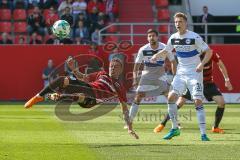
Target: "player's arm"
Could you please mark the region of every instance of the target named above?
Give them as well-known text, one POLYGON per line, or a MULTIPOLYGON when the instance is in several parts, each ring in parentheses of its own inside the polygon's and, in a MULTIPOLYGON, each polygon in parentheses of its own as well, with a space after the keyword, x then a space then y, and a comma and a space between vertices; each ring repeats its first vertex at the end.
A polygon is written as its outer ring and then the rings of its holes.
POLYGON ((174 54, 172 52, 168 52, 168 55, 167 56, 171 64, 171 66, 172 74, 175 75, 176 73, 177 68, 177 64, 174 54))
POLYGON ((133 75, 133 87, 138 85, 138 77, 139 69, 141 65, 141 63, 136 63, 134 64, 133 75))
POLYGON ((134 66, 133 71, 133 87, 138 85, 138 79, 139 79, 138 77, 139 73, 139 69, 143 61, 144 56, 143 55, 143 50, 141 47, 138 52, 137 57, 136 57, 134 66))
POLYGON ((229 91, 233 89, 233 88, 228 75, 228 72, 222 60, 219 59, 218 63, 217 63, 220 70, 225 80, 225 88, 226 86, 229 91))
POLYGON ((164 49, 159 51, 156 55, 155 53, 150 60, 151 62, 156 63, 157 60, 161 58, 164 59, 170 54, 172 54, 172 49, 173 51, 174 47, 171 42, 172 36, 168 39, 168 41, 164 49))
POLYGON ((161 58, 164 59, 166 58, 168 51, 166 50, 162 50, 158 52, 159 53, 154 54, 150 60, 151 62, 156 63, 157 60, 161 58))
POLYGON ((73 58, 69 58, 67 61, 67 64, 68 66, 76 77, 77 79, 82 80, 86 77, 86 75, 82 73, 78 70, 78 67, 75 67, 75 60, 73 58))
POLYGON ((121 107, 125 123, 127 124, 128 129, 128 133, 134 137, 134 138, 139 139, 138 135, 134 132, 132 125, 131 121, 130 123, 129 113, 128 109, 127 104, 126 102, 120 102, 121 107))
POLYGON ((203 59, 197 67, 196 70, 196 72, 201 72, 203 70, 204 66, 211 58, 212 54, 212 51, 209 47, 205 52, 204 58, 203 59))
POLYGON ((169 62, 171 62, 171 66, 172 74, 175 75, 176 75, 177 65, 177 63, 175 59, 171 61, 169 62))

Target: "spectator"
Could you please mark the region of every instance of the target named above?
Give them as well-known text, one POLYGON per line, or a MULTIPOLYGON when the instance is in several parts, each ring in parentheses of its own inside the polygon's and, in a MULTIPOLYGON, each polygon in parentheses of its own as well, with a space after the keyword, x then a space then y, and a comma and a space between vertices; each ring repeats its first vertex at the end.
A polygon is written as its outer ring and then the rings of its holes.
POLYGON ((69 7, 66 7, 65 10, 65 12, 61 17, 62 20, 66 20, 70 25, 72 28, 73 26, 73 16, 71 15, 71 11, 69 7))
POLYGON ((40 5, 40 0, 28 0, 28 6, 29 8, 33 6, 35 7, 40 5))
POLYGON ((28 0, 13 0, 13 9, 18 8, 18 5, 21 5, 25 8, 23 9, 28 9, 28 0))
POLYGON ((12 40, 10 38, 9 40, 9 36, 8 33, 4 32, 3 32, 1 37, 0 44, 13 44, 12 40))
POLYGON ((13 10, 13 2, 9 0, 0 0, 0 4, 1 8, 5 8, 3 7, 8 8, 13 10))
POLYGON ((45 18, 46 20, 46 26, 48 27, 48 31, 50 31, 52 26, 53 26, 54 22, 58 20, 59 20, 59 18, 55 11, 54 7, 50 7, 50 9, 48 10, 50 10, 49 14, 47 14, 45 18))
POLYGON ((96 23, 98 20, 98 12, 97 8, 93 8, 91 13, 89 14, 89 18, 91 22, 92 23, 96 23))
POLYGON ((99 29, 100 28, 96 27, 94 32, 92 33, 91 37, 91 41, 97 44, 99 44, 99 29))
POLYGON ((104 20, 102 19, 100 19, 96 22, 98 23, 93 23, 92 27, 91 28, 90 33, 93 33, 97 27, 99 30, 105 27, 104 20))
POLYGON ((63 38, 65 39, 61 39, 60 42, 61 45, 66 44, 73 44, 73 41, 69 38, 63 38))
POLYGON ((66 7, 69 7, 70 12, 69 10, 70 15, 72 12, 72 0, 64 0, 59 6, 58 8, 58 12, 61 17, 66 11, 65 12, 66 7))
POLYGON ((97 11, 98 12, 103 12, 104 14, 105 10, 105 7, 103 3, 98 1, 99 0, 90 0, 87 6, 87 10, 89 14, 93 13, 97 11))
POLYGON ((72 4, 73 14, 74 20, 76 20, 79 14, 79 13, 83 13, 85 16, 86 18, 86 13, 87 3, 83 0, 74 0, 76 1, 72 4))
POLYGON ((43 6, 41 7, 46 9, 51 7, 52 6, 56 7, 58 4, 58 0, 45 0, 41 1, 41 4, 39 5, 43 6))
POLYGON ((28 24, 28 29, 27 27, 28 33, 28 34, 32 34, 33 32, 37 32, 39 34, 43 36, 45 35, 45 21, 39 9, 39 7, 34 7, 33 13, 29 16, 27 20, 28 24))
POLYGON ((42 76, 43 81, 44 79, 44 87, 48 85, 50 83, 48 82, 52 80, 57 77, 55 76, 57 75, 53 75, 53 74, 55 70, 53 63, 53 60, 51 59, 48 60, 48 65, 47 66, 44 70, 42 76))
MULTIPOLYGON (((214 22, 214 18, 212 14, 208 13, 208 8, 207 6, 203 6, 203 14, 199 17, 198 22, 201 23, 205 23, 203 24, 214 22)), ((201 26, 199 29, 200 34, 201 33, 205 33, 205 26, 201 26)), ((207 28, 207 30, 208 28, 207 33, 211 33, 212 32, 212 28, 214 27, 211 26, 207 28)), ((211 39, 208 35, 208 43, 210 43, 211 39)), ((202 38, 205 39, 205 37, 202 38)))
POLYGON ((36 32, 35 32, 31 35, 31 39, 29 43, 30 44, 42 44, 42 42, 36 32))
POLYGON ((45 43, 46 44, 60 44, 60 40, 53 34, 50 34, 48 38, 45 43))
POLYGON ((114 22, 116 17, 118 16, 118 7, 119 5, 117 0, 104 0, 105 8, 107 9, 105 9, 106 11, 105 12, 111 22, 114 22))
POLYGON ((79 14, 75 22, 73 23, 75 23, 74 27, 77 28, 78 26, 79 19, 80 20, 84 22, 84 26, 87 26, 85 27, 90 28, 91 23, 87 17, 85 17, 83 13, 79 13, 79 14))
POLYGON ((18 44, 26 44, 26 40, 24 36, 22 35, 20 35, 18 39, 17 45, 18 44))
POLYGON ((89 39, 89 32, 87 28, 87 27, 84 26, 84 22, 80 20, 78 23, 78 27, 75 32, 75 37, 74 35, 75 38, 79 37, 84 44, 84 41, 87 41, 88 43, 89 39))
POLYGON ((90 50, 89 48, 88 54, 93 55, 100 57, 100 54, 97 43, 92 42, 90 45, 90 50))

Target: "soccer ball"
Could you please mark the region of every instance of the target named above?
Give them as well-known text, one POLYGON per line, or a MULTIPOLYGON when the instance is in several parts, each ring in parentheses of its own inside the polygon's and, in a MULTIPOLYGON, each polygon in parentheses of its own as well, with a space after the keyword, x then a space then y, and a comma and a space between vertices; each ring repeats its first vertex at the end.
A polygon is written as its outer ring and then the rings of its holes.
POLYGON ((52 31, 55 36, 61 39, 66 38, 69 36, 70 30, 70 26, 68 22, 64 20, 59 20, 55 22, 52 28, 52 31))

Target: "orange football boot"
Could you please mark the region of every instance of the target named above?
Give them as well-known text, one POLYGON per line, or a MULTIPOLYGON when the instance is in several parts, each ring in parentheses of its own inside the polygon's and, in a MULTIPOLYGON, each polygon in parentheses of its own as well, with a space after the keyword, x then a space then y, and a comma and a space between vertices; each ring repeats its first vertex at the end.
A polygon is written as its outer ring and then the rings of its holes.
POLYGON ((40 96, 36 95, 37 96, 32 97, 29 101, 25 103, 24 107, 26 108, 30 108, 35 104, 44 100, 44 98, 40 96))
POLYGON ((214 133, 218 133, 223 134, 224 132, 224 130, 220 128, 215 128, 213 126, 211 131, 214 133))
POLYGON ((159 125, 154 129, 154 133, 158 133, 162 131, 163 130, 165 126, 161 124, 159 125))

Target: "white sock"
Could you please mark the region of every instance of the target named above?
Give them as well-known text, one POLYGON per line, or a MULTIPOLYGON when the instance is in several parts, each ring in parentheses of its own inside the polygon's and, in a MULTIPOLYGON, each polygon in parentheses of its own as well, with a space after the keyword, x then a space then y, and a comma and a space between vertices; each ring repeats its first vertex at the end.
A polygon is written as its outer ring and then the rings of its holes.
POLYGON ((129 116, 131 123, 133 121, 137 114, 139 107, 137 104, 134 103, 133 102, 129 111, 129 116))
POLYGON ((172 129, 174 129, 178 128, 177 113, 177 105, 174 103, 168 103, 168 111, 170 118, 172 122, 172 129))
POLYGON ((201 106, 197 106, 196 109, 198 121, 201 134, 206 134, 206 124, 205 117, 205 113, 203 105, 199 105, 201 106))

